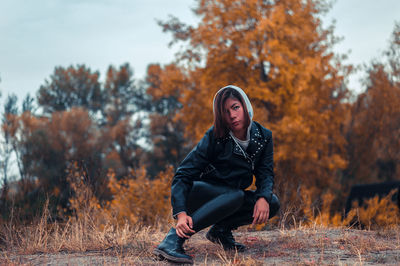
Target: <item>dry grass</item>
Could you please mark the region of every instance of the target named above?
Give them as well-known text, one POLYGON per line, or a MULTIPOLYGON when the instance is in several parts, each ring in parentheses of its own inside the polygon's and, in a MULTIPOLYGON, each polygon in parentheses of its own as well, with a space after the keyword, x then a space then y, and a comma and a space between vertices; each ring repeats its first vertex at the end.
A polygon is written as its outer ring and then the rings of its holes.
MULTIPOLYGON (((266 231, 255 231, 250 229, 242 228, 235 233, 236 240, 243 243, 249 248, 243 253, 225 251, 220 247, 208 241, 204 236, 205 230, 193 236, 185 245, 188 254, 193 256, 196 265, 255 265, 276 264, 291 265, 295 264, 306 265, 319 265, 323 264, 336 265, 362 265, 367 263, 378 264, 400 264, 400 226, 383 227, 375 231, 353 229, 346 227, 333 227, 323 226, 316 223, 304 225, 295 221, 290 229, 286 228, 283 222, 279 227, 266 231)), ((0 265, 7 264, 118 264, 151 265, 168 264, 164 261, 160 261, 151 253, 157 244, 161 242, 171 224, 169 222, 153 226, 132 226, 127 223, 120 225, 110 218, 107 223, 99 223, 92 212, 82 212, 79 219, 71 218, 65 223, 50 222, 50 216, 46 207, 44 212, 35 223, 28 226, 19 226, 12 221, 0 227, 0 265)))
MULTIPOLYGON (((385 229, 377 231, 358 230, 343 228, 330 228, 314 226, 315 227, 299 227, 291 229, 277 229, 269 231, 247 232, 243 230, 235 233, 237 240, 247 245, 248 249, 242 253, 225 251, 220 247, 207 241, 204 236, 204 232, 194 235, 185 245, 188 254, 194 257, 195 263, 199 265, 254 265, 277 264, 289 265, 296 264, 305 265, 336 264, 357 264, 361 265, 365 263, 384 264, 395 264, 400 263, 400 228, 385 229)), ((152 249, 164 238, 165 232, 153 227, 107 226, 97 229, 89 219, 85 222, 71 220, 64 225, 49 225, 43 219, 35 226, 24 227, 13 231, 7 226, 2 228, 2 239, 3 243, 0 264, 57 264, 62 263, 81 264, 118 264, 153 265, 166 264, 152 255, 152 249)))
POLYGON ((8 253, 21 255, 51 253, 64 252, 110 251, 117 252, 121 252, 128 247, 132 251, 139 256, 144 254, 149 255, 148 246, 154 244, 151 236, 157 235, 161 235, 160 229, 142 226, 133 227, 126 223, 122 227, 115 223, 99 224, 88 214, 81 219, 71 218, 65 223, 49 222, 50 218, 46 207, 45 211, 37 222, 27 226, 16 225, 11 222, 7 224, 3 224, 0 229, 0 249, 8 253))

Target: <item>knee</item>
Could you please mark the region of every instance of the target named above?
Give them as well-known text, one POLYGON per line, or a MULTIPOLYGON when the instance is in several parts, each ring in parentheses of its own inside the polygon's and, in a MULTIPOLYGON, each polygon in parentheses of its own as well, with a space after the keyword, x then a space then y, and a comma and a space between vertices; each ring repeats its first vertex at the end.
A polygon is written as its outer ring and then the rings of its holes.
POLYGON ((244 191, 240 190, 235 190, 234 192, 230 192, 231 201, 233 205, 238 206, 240 207, 243 203, 244 201, 245 195, 244 191))

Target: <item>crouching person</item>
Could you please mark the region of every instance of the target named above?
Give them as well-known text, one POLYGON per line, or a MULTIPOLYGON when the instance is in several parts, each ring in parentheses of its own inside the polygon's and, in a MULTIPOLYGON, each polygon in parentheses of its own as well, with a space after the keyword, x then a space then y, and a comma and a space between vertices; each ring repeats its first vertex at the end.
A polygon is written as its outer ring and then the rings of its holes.
POLYGON ((171 229, 163 240, 153 252, 160 257, 176 263, 193 263, 192 258, 186 254, 183 248, 184 241, 194 234, 207 227, 212 225, 205 237, 212 242, 221 245, 226 250, 235 249, 240 252, 246 249, 244 245, 235 241, 231 231, 242 225, 265 223, 268 219, 277 214, 279 207, 279 200, 273 192, 274 179, 273 166, 273 144, 271 131, 252 120, 253 116, 253 109, 247 96, 241 88, 230 85, 219 90, 216 94, 213 102, 214 118, 214 125, 208 130, 200 141, 181 163, 176 172, 171 187, 171 200, 174 218, 177 219, 176 227, 171 229), (252 184, 253 174, 256 179, 256 191, 244 190, 252 184))

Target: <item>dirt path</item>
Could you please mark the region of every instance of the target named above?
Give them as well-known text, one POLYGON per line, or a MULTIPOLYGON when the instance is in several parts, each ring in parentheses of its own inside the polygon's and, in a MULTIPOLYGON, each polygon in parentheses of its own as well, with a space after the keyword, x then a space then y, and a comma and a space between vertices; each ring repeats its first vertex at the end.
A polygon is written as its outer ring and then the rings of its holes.
MULTIPOLYGON (((206 240, 203 231, 195 235, 185 245, 188 254, 192 255, 196 265, 227 265, 231 264, 240 265, 317 265, 325 264, 334 265, 400 265, 400 232, 392 230, 380 231, 368 231, 349 229, 319 229, 276 230, 257 232, 235 232, 236 240, 245 244, 248 248, 243 253, 226 252, 218 246, 206 240)), ((21 254, 23 251, 18 252, 4 251, 0 253, 0 264, 51 265, 82 265, 115 264, 148 265, 168 265, 166 261, 160 261, 151 253, 153 249, 161 240, 158 235, 154 239, 135 246, 129 245, 118 248, 110 248, 106 250, 79 252, 66 252, 34 254, 21 254)))

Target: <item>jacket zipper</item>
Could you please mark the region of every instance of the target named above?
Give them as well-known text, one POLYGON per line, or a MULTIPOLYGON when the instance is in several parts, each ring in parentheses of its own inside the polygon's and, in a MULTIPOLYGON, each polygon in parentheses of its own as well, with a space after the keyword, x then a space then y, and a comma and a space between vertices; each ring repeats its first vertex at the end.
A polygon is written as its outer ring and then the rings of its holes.
POLYGON ((234 141, 237 146, 238 146, 246 160, 249 160, 251 164, 251 168, 253 172, 254 170, 254 162, 247 154, 237 142, 233 137, 231 137, 234 141))

